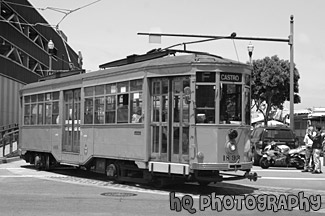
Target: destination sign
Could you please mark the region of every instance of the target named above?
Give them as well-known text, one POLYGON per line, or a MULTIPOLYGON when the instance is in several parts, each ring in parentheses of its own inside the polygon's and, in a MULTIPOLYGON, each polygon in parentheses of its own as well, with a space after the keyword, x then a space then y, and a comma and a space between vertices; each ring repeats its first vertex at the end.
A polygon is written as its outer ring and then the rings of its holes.
POLYGON ((241 82, 242 80, 242 74, 230 73, 221 73, 220 76, 220 81, 236 82, 241 82))

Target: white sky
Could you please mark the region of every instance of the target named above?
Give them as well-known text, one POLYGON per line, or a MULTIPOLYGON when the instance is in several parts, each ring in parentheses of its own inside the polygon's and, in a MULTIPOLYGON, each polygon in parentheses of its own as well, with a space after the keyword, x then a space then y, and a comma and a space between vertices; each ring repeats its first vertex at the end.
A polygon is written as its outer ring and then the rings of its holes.
MULTIPOLYGON (((132 54, 143 54, 154 48, 164 48, 179 43, 199 39, 186 38, 162 37, 162 44, 149 44, 148 36, 138 36, 137 32, 158 32, 165 33, 227 36, 236 31, 238 37, 259 37, 287 39, 290 33, 290 15, 294 15, 294 61, 300 74, 299 87, 302 102, 294 107, 300 109, 311 107, 325 107, 325 45, 324 41, 325 31, 325 0, 303 0, 166 0, 102 0, 94 4, 72 13, 63 20, 58 27, 67 35, 69 45, 76 51, 81 51, 83 56, 83 68, 87 70, 98 70, 100 64, 126 57, 132 54)), ((228 58, 245 62, 249 61, 247 49, 249 41, 231 40, 218 40, 216 41, 186 46, 188 50, 196 50, 208 52, 228 58)), ((289 60, 290 56, 288 43, 279 42, 251 41, 254 46, 253 59, 261 59, 267 56, 277 55, 282 59, 289 60)), ((28 0, 37 8, 53 7, 72 10, 96 1, 94 0, 28 0)), ((38 10, 50 24, 56 25, 62 18, 64 14, 50 10, 38 10)))

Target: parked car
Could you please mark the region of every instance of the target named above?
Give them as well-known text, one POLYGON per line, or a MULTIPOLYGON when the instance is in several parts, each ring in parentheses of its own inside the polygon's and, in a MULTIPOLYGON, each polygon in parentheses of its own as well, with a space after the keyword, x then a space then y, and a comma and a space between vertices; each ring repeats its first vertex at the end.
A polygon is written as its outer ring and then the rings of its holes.
POLYGON ((264 126, 256 128, 251 132, 251 145, 253 165, 258 165, 262 155, 262 152, 266 146, 272 142, 274 142, 278 145, 286 145, 291 149, 296 148, 297 146, 295 136, 293 132, 289 127, 281 126, 264 126))

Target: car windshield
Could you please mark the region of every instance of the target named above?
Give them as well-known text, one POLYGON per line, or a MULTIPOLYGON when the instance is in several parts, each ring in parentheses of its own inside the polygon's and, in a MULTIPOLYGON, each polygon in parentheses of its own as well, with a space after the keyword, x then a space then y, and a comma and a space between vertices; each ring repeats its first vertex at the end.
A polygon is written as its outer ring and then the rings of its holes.
POLYGON ((265 138, 282 139, 292 139, 293 137, 293 135, 290 130, 266 130, 265 137, 265 138))

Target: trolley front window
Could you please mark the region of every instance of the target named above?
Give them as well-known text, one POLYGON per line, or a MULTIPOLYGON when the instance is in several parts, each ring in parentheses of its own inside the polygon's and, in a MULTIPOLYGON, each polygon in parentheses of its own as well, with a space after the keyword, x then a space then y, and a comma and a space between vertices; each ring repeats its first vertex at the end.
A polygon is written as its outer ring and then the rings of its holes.
POLYGON ((196 89, 196 123, 204 123, 215 124, 215 115, 216 109, 215 109, 216 87, 216 73, 214 72, 197 72, 196 75, 196 82, 197 80, 196 89))
POLYGON ((197 123, 215 123, 215 85, 204 85, 200 86, 196 86, 196 104, 197 108, 196 109, 196 117, 197 123))
POLYGON ((229 84, 221 83, 220 90, 221 93, 220 98, 220 123, 226 124, 235 123, 241 123, 242 119, 242 85, 238 84, 229 84))

